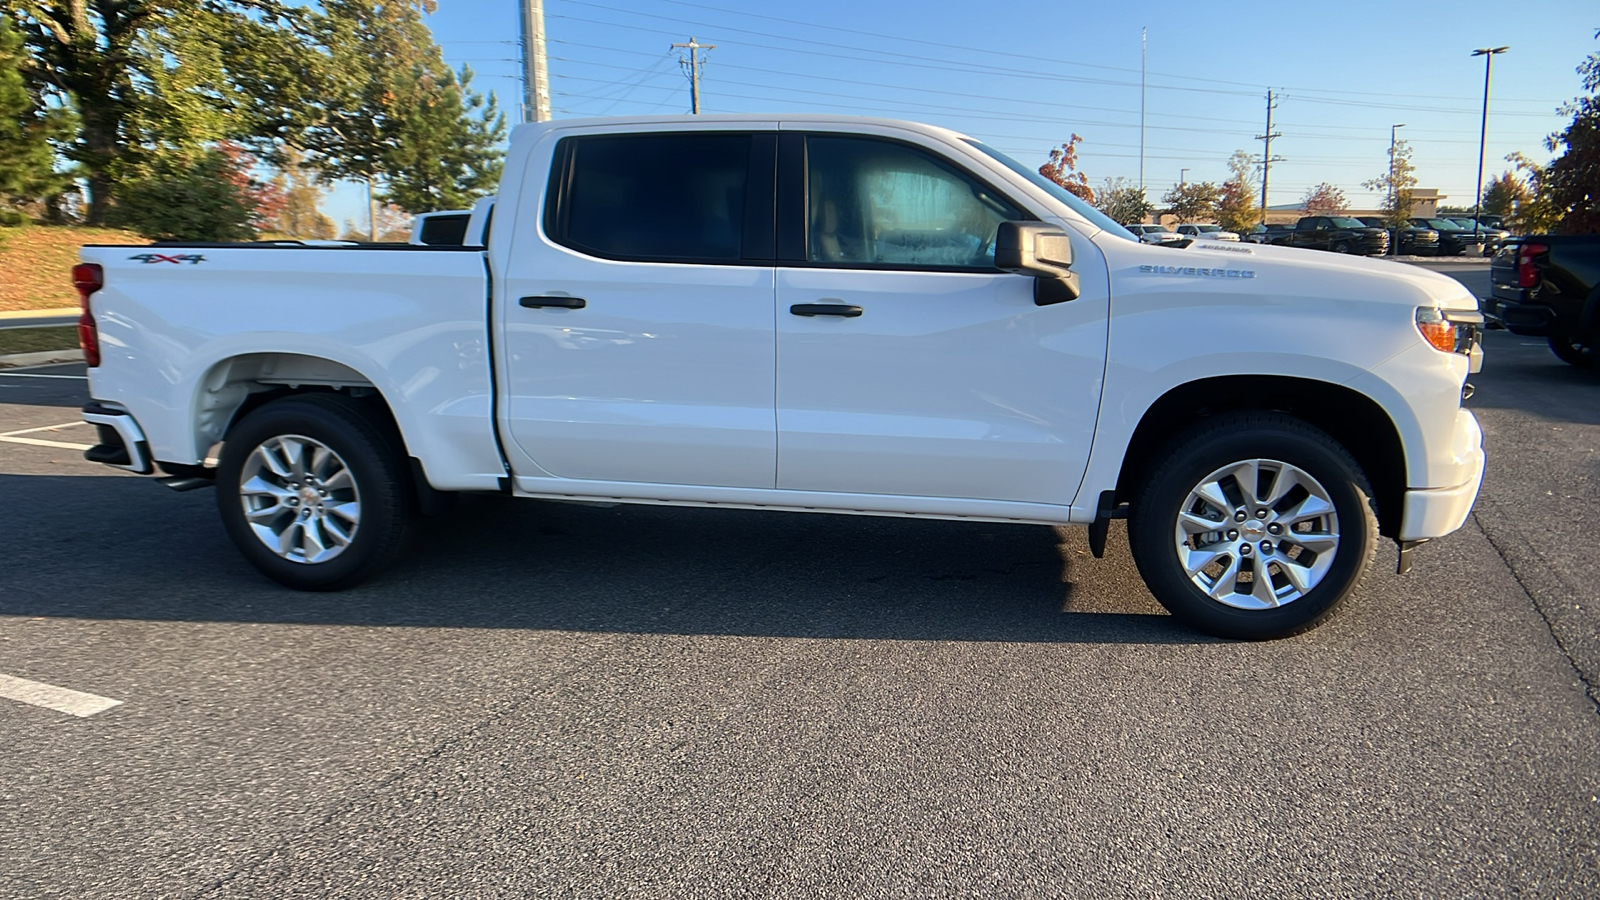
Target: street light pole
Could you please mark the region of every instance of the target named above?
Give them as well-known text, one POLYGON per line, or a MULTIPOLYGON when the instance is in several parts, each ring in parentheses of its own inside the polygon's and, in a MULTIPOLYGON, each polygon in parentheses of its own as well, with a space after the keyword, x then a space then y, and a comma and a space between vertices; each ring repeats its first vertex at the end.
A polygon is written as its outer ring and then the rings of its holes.
POLYGON ((1510 50, 1508 45, 1494 48, 1481 48, 1473 51, 1471 56, 1484 56, 1486 64, 1481 126, 1480 127, 1480 147, 1477 179, 1475 184, 1474 225, 1474 237, 1478 238, 1481 228, 1480 221, 1484 155, 1485 150, 1487 117, 1491 69, 1493 56, 1510 50))
POLYGON ((1398 198, 1395 182, 1395 162, 1396 132, 1399 127, 1405 127, 1405 123, 1391 125, 1391 139, 1389 177, 1390 196, 1389 203, 1390 212, 1395 226, 1393 230, 1394 233, 1390 248, 1390 255, 1398 255, 1399 233, 1400 227, 1397 202, 1398 198))

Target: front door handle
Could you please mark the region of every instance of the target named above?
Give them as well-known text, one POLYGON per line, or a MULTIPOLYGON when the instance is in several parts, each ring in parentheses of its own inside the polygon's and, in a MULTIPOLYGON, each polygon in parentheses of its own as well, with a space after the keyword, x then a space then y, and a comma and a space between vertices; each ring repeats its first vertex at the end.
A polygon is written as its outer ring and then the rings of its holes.
POLYGON ((791 306, 791 314, 808 317, 821 316, 834 316, 851 318, 861 316, 863 312, 862 307, 853 305, 833 304, 796 304, 791 306))
POLYGON ((531 296, 521 298, 518 303, 525 308, 540 308, 551 307, 573 309, 580 309, 586 307, 586 301, 582 298, 566 296, 531 296))

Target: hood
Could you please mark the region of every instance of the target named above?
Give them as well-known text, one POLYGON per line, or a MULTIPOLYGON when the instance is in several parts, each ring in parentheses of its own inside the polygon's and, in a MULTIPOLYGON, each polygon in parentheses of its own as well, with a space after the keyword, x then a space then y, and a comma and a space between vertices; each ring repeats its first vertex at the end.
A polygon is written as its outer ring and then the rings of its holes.
POLYGON ((1118 278, 1161 279, 1173 287, 1186 285, 1202 292, 1224 290, 1253 293, 1290 302, 1296 297, 1344 302, 1375 302, 1477 311, 1479 301, 1457 280, 1405 263, 1267 244, 1196 242, 1182 248, 1159 247, 1104 235, 1095 242, 1105 251, 1115 287, 1118 278))

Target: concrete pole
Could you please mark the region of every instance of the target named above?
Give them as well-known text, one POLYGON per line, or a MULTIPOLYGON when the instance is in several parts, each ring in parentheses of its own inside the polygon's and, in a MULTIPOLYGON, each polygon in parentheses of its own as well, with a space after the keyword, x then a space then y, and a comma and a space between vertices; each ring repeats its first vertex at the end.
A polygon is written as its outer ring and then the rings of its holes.
POLYGON ((522 122, 541 122, 550 120, 551 112, 543 8, 543 0, 520 0, 522 17, 522 59, 524 67, 522 122))

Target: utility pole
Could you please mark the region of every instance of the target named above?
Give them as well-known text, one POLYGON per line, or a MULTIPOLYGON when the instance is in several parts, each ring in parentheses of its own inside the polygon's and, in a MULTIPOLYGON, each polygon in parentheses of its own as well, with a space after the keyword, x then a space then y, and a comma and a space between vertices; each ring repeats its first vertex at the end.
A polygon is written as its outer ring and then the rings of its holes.
POLYGON ((1180 186, 1185 185, 1186 183, 1186 173, 1190 167, 1184 167, 1180 169, 1180 186))
POLYGON ((1473 51, 1472 56, 1484 56, 1486 64, 1481 127, 1480 132, 1480 149, 1478 161, 1478 173, 1475 185, 1475 201, 1473 214, 1474 224, 1474 237, 1478 236, 1481 227, 1479 223, 1482 192, 1484 154, 1491 70, 1493 56, 1510 50, 1507 45, 1495 48, 1481 48, 1473 51))
POLYGON ((524 67, 522 115, 522 122, 541 122, 550 120, 551 115, 543 8, 543 0, 520 0, 522 17, 522 60, 524 67))
POLYGON ((717 45, 699 45, 692 35, 688 43, 673 43, 671 48, 685 48, 691 50, 687 64, 690 73, 691 89, 691 113, 698 115, 700 111, 699 87, 700 79, 700 59, 698 51, 715 49, 717 45))
POLYGON ((1389 179, 1390 196, 1389 201, 1390 212, 1397 226, 1393 230, 1393 239, 1390 246, 1390 255, 1398 255, 1399 235, 1399 228, 1401 224, 1398 219, 1398 194, 1395 182, 1396 162, 1396 136, 1398 127, 1405 127, 1405 122, 1391 125, 1391 137, 1389 179))
POLYGON ((1274 157, 1270 149, 1272 140, 1283 135, 1272 130, 1272 116, 1276 103, 1273 92, 1270 88, 1267 93, 1266 104, 1266 127, 1264 135, 1257 135, 1255 139, 1264 140, 1264 151, 1262 157, 1263 180, 1261 198, 1261 222, 1264 226, 1267 217, 1269 172, 1271 162, 1278 161, 1283 161, 1283 157, 1274 157))
POLYGON ((1144 170, 1145 158, 1145 127, 1146 93, 1147 30, 1147 28, 1141 28, 1141 77, 1140 136, 1139 186, 1142 194, 1145 187, 1145 174, 1144 170))

